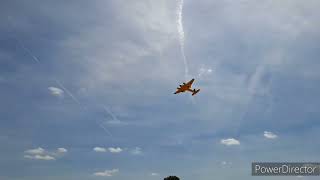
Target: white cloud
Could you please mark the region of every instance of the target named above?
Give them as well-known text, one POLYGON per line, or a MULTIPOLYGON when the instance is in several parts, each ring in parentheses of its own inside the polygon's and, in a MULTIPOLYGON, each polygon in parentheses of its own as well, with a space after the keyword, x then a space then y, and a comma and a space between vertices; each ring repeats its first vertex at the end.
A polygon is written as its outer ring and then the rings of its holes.
POLYGON ((119 153, 123 151, 123 149, 119 147, 111 147, 107 149, 108 148, 100 147, 96 147, 92 149, 96 152, 105 152, 109 151, 111 153, 119 153))
POLYGON ((56 87, 49 87, 48 89, 53 96, 62 97, 64 93, 65 92, 61 89, 56 87))
POLYGON ((159 176, 159 174, 158 173, 154 173, 154 172, 149 175, 154 176, 159 176))
POLYGON ((213 70, 210 68, 201 67, 199 70, 198 76, 200 77, 204 75, 208 75, 212 73, 213 70))
POLYGON ((232 165, 232 163, 231 162, 223 161, 222 160, 221 165, 224 166, 232 165))
POLYGON ((264 131, 264 137, 268 139, 276 139, 278 136, 277 135, 273 133, 268 131, 264 131))
POLYGON ((119 153, 123 151, 120 147, 115 148, 111 147, 107 149, 110 151, 108 152, 115 153, 119 153))
POLYGON ((39 147, 38 148, 26 150, 25 153, 30 154, 34 154, 32 155, 39 154, 44 154, 45 152, 45 150, 43 148, 39 147))
POLYGON ((67 151, 67 149, 63 148, 58 148, 57 151, 59 153, 66 153, 67 151))
POLYGON ((44 149, 40 147, 33 149, 31 149, 24 151, 25 155, 24 154, 24 158, 28 159, 39 160, 57 160, 55 159, 62 156, 60 155, 62 155, 67 152, 67 149, 63 148, 59 148, 55 151, 51 151, 51 152, 44 149))
POLYGON ((237 140, 233 138, 228 138, 230 139, 222 139, 220 142, 220 143, 228 146, 235 145, 240 145, 240 141, 237 140))
POLYGON ((98 172, 94 173, 94 176, 109 177, 110 177, 119 172, 119 170, 117 169, 113 169, 111 170, 106 170, 102 172, 98 172))
POLYGON ((106 152, 107 151, 106 148, 100 147, 96 147, 92 149, 96 152, 106 152))
POLYGON ((142 153, 142 149, 140 147, 136 147, 130 152, 134 155, 141 155, 142 153))
POLYGON ((23 157, 29 159, 42 160, 55 160, 55 157, 48 155, 41 155, 37 154, 35 155, 26 155, 23 157))

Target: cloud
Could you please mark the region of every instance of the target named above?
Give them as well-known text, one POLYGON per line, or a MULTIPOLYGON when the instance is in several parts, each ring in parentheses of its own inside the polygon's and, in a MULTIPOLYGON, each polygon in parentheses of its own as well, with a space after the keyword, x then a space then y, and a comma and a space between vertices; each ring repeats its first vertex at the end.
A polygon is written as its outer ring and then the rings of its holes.
POLYGON ((156 173, 154 172, 149 175, 153 176, 159 176, 159 173, 156 173))
POLYGON ((117 169, 113 169, 111 170, 106 170, 102 172, 96 172, 95 171, 94 176, 106 177, 110 177, 119 172, 119 170, 117 169))
POLYGON ((63 148, 58 148, 57 151, 59 153, 66 153, 67 151, 67 149, 63 148))
POLYGON ((136 147, 130 152, 134 155, 141 155, 142 153, 142 149, 140 147, 136 147))
POLYGON ((273 133, 268 131, 264 131, 264 137, 268 139, 275 139, 279 137, 277 135, 273 133))
POLYGON ((53 152, 47 151, 44 149, 40 147, 33 149, 31 149, 24 151, 25 155, 24 154, 24 158, 28 159, 39 160, 56 160, 56 158, 61 157, 61 155, 67 152, 67 149, 63 148, 58 148, 56 152, 53 152))
POLYGON ((105 152, 109 151, 111 153, 119 153, 123 151, 123 149, 119 147, 111 147, 107 149, 108 148, 100 147, 96 147, 92 149, 96 152, 105 152))
POLYGON ((34 154, 32 155, 39 154, 44 154, 45 152, 45 150, 43 148, 39 147, 38 148, 26 150, 25 153, 30 154, 34 154))
POLYGON ((231 162, 223 161, 221 163, 222 166, 232 165, 232 163, 231 162))
POLYGON ((30 159, 41 160, 55 160, 55 157, 48 155, 42 155, 36 154, 38 155, 24 155, 24 158, 30 159))
POLYGON ((111 147, 107 149, 110 151, 108 152, 115 153, 119 153, 123 151, 122 149, 118 147, 116 148, 111 147))
POLYGON ((213 70, 210 68, 201 67, 199 70, 198 76, 200 77, 204 75, 210 75, 211 74, 213 70))
POLYGON ((53 96, 62 97, 63 97, 64 91, 62 89, 55 87, 49 87, 48 89, 53 96))
POLYGON ((233 138, 228 138, 230 139, 222 139, 220 142, 220 143, 225 145, 228 146, 236 145, 240 145, 240 141, 237 140, 233 138))
POLYGON ((106 148, 100 147, 96 147, 92 149, 96 152, 106 152, 107 151, 106 148))

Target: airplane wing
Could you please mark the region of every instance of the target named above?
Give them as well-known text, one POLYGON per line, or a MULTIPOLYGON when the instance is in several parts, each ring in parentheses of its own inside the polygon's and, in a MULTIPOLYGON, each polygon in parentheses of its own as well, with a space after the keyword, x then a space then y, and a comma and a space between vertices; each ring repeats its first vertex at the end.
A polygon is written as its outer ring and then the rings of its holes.
POLYGON ((177 88, 177 91, 173 94, 177 94, 185 91, 182 90, 182 88, 177 88))
POLYGON ((195 79, 193 79, 188 82, 185 84, 189 87, 191 87, 195 79))

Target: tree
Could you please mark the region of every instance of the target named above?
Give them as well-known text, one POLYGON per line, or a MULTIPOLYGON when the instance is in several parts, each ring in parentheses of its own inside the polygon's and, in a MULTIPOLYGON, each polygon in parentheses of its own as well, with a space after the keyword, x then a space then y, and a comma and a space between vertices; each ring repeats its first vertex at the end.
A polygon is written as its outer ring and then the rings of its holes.
POLYGON ((181 180, 176 176, 170 176, 165 178, 163 179, 165 180, 181 180))

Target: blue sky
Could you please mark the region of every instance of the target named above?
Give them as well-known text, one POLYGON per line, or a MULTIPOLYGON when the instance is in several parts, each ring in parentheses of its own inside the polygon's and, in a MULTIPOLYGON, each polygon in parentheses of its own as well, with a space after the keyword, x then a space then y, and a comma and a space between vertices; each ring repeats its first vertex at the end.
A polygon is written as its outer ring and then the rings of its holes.
MULTIPOLYGON (((0 121, 0 179, 9 180, 64 180, 111 179, 115 180, 134 179, 162 179, 169 175, 176 175, 185 180, 199 179, 204 180, 220 179, 233 180, 257 179, 251 176, 251 162, 256 161, 320 161, 319 120, 320 64, 318 58, 320 54, 319 11, 320 2, 313 0, 267 0, 263 1, 249 0, 223 0, 175 1, 170 0, 154 1, 148 0, 126 1, 122 0, 62 1, 35 0, 29 1, 3 0, 0 7, 0 121), (195 77, 194 87, 202 89, 194 98, 187 94, 173 95, 178 84, 195 77), (184 63, 182 51, 187 59, 184 63)), ((275 178, 271 177, 266 179, 316 179, 304 177, 275 178)))

